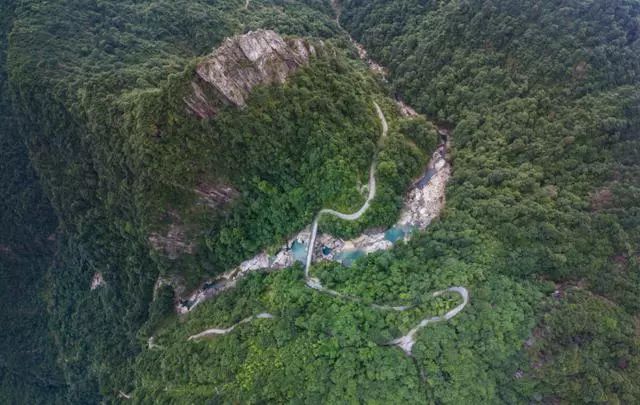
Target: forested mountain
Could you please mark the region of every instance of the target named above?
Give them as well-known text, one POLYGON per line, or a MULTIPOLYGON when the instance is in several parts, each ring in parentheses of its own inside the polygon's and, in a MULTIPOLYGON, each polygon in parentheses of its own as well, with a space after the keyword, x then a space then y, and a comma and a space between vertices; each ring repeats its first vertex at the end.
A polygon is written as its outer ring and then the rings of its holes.
POLYGON ((557 295, 568 298, 544 306, 545 313, 533 331, 538 341, 529 349, 531 374, 542 392, 561 401, 632 402, 638 397, 637 384, 624 384, 637 379, 637 332, 640 230, 638 221, 639 105, 639 10, 637 2, 560 1, 556 2, 489 2, 345 1, 341 19, 377 60, 389 67, 395 91, 426 113, 455 122, 455 177, 448 190, 447 221, 457 222, 468 231, 472 229, 499 244, 491 270, 518 279, 548 280, 556 283, 557 295))
MULTIPOLYGON (((42 294, 47 272, 52 263, 54 247, 49 238, 55 234, 56 219, 29 160, 28 150, 17 129, 17 121, 13 116, 5 59, 7 46, 5 34, 0 39, 0 230, 0 299, 2 307, 0 321, 3 326, 0 332, 0 403, 54 403, 64 398, 64 379, 55 361, 56 353, 53 341, 48 332, 48 317, 46 311, 46 298, 42 294)), ((3 34, 7 32, 13 21, 13 2, 6 2, 0 5, 0 24, 3 34)))
MULTIPOLYGON (((443 1, 419 0, 184 0, 160 1, 32 0, 0 4, 0 278, 0 341, 0 403, 586 403, 635 403, 640 401, 640 81, 640 4, 637 0, 443 1), (288 253, 313 220, 343 245, 370 240, 376 251, 345 265, 329 260, 290 264, 276 271, 271 258, 263 266, 258 259, 288 253), (374 236, 402 221, 416 190, 436 188, 432 171, 451 176, 438 206, 421 209, 438 217, 394 245, 374 236), (226 290, 190 309, 192 291, 211 291, 222 279, 226 290), (416 337, 410 348, 391 344, 397 336, 416 337), (246 266, 270 267, 270 271, 245 271, 246 266), (198 338, 206 330, 223 336, 198 338)), ((332 255, 325 235, 321 255, 332 255)))

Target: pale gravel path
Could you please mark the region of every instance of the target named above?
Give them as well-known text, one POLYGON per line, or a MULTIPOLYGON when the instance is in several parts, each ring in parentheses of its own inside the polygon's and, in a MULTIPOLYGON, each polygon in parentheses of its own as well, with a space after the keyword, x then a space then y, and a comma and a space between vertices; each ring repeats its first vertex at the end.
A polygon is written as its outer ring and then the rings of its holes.
POLYGON ((439 296, 447 292, 454 292, 459 294, 462 298, 463 302, 442 316, 436 316, 423 319, 417 326, 412 329, 405 335, 395 339, 388 343, 390 345, 395 345, 401 348, 407 355, 411 355, 413 345, 415 344, 415 334, 430 323, 432 323, 449 320, 455 316, 467 305, 469 298, 468 290, 464 287, 452 287, 447 289, 436 292, 432 294, 433 298, 439 296))
POLYGON ((191 336, 186 340, 195 340, 212 336, 217 335, 223 335, 227 334, 231 332, 238 326, 242 324, 251 322, 255 319, 271 319, 275 317, 268 313, 260 313, 254 316, 251 316, 240 321, 228 328, 214 328, 208 329, 200 333, 191 336))

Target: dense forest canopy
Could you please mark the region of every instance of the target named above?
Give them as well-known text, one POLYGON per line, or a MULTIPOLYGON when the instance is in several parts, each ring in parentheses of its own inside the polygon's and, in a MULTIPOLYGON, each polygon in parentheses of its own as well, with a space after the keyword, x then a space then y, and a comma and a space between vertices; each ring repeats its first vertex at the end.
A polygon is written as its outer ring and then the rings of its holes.
POLYGON ((602 2, 497 2, 345 1, 341 17, 344 24, 374 57, 390 68, 394 90, 427 114, 455 122, 455 177, 449 188, 446 222, 462 221, 464 228, 488 235, 499 245, 492 270, 519 279, 551 280, 571 297, 549 311, 533 332, 538 341, 530 350, 533 377, 544 398, 565 401, 631 401, 638 396, 637 387, 621 382, 637 378, 637 347, 637 334, 623 325, 634 326, 639 309, 638 292, 638 173, 639 43, 637 38, 640 9, 636 1, 602 2), (623 351, 604 354, 595 347, 616 347, 623 351), (604 319, 590 322, 583 319, 599 312, 604 319), (600 325, 616 322, 616 331, 600 329, 600 325), (593 310, 603 303, 609 309, 593 310), (588 293, 573 293, 576 288, 588 293), (625 321, 612 320, 620 315, 625 321))
POLYGON ((640 132, 640 4, 637 0, 549 1, 314 0, 30 1, 0 4, 0 298, 1 304, 0 401, 10 403, 166 402, 171 403, 358 402, 379 403, 634 403, 640 400, 640 132), (357 221, 321 220, 321 228, 345 239, 395 223, 407 188, 424 167, 437 142, 434 122, 450 131, 448 158, 453 168, 442 216, 408 242, 357 260, 348 268, 332 261, 313 265, 312 272, 328 286, 364 300, 341 300, 306 289, 300 264, 277 272, 254 273, 182 318, 175 315, 173 305, 180 293, 170 285, 153 289, 159 277, 180 279, 187 291, 263 250, 272 251, 310 222, 321 207, 353 212, 363 203, 370 162, 377 156, 379 190, 369 210, 357 221), (303 37, 317 48, 317 55, 282 84, 255 87, 243 108, 226 105, 211 119, 199 119, 184 106, 198 64, 227 37, 268 28, 288 38, 303 37), (426 313, 442 314, 456 305, 455 297, 429 295, 450 285, 466 285, 471 303, 455 318, 420 331, 411 356, 384 343, 412 328, 426 313), (187 338, 210 327, 227 327, 258 313, 274 314, 211 340, 194 341, 187 338), (352 36, 388 71, 385 79, 369 71, 348 36, 352 36), (401 98, 427 118, 401 117, 393 98, 401 98), (382 141, 373 101, 379 104, 389 123, 389 136, 382 141), (374 310, 372 302, 413 307, 400 313, 374 310), (222 192, 225 198, 203 203, 202 197, 222 192), (89 288, 99 274, 101 287, 89 288))
POLYGON ((0 235, 0 298, 3 308, 0 314, 0 322, 4 325, 0 334, 0 403, 51 403, 64 397, 64 379, 56 362, 56 353, 53 342, 48 332, 46 301, 42 294, 47 272, 53 257, 53 243, 49 240, 56 227, 56 218, 46 197, 43 193, 29 159, 28 150, 17 129, 17 122, 13 114, 6 67, 6 34, 13 21, 13 2, 3 2, 0 6, 0 26, 3 33, 0 39, 0 227, 3 231, 0 235))

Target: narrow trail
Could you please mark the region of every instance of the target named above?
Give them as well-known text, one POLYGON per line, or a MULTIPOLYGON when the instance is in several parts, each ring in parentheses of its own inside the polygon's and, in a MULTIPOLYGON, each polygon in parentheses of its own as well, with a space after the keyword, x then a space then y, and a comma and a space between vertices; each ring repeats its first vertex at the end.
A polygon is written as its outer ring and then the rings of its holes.
MULTIPOLYGON (((367 198, 359 210, 351 214, 341 213, 332 209, 321 209, 314 219, 311 228, 311 233, 305 266, 305 279, 309 279, 309 269, 312 261, 314 248, 317 235, 318 223, 321 216, 325 214, 334 216, 344 220, 351 221, 359 219, 367 210, 376 194, 376 181, 375 174, 377 163, 377 159, 375 156, 369 169, 368 194, 367 198)), ((388 124, 384 115, 378 104, 374 102, 377 114, 382 126, 381 140, 387 137, 388 130, 388 124)))
POLYGON ((442 321, 446 321, 452 318, 460 312, 467 305, 469 298, 468 290, 463 287, 452 287, 447 289, 435 292, 431 296, 436 297, 448 292, 454 292, 459 294, 462 298, 463 302, 443 315, 423 319, 417 326, 412 329, 405 335, 395 339, 388 343, 390 345, 394 345, 400 347, 406 354, 411 355, 413 345, 415 344, 415 334, 430 323, 433 323, 442 321))
POLYGON ((200 339, 217 335, 225 335, 231 332, 238 326, 242 324, 251 322, 255 319, 271 319, 275 317, 271 314, 267 313, 260 313, 254 316, 251 316, 240 321, 228 328, 214 328, 208 329, 200 333, 191 336, 187 339, 188 341, 200 339))
POLYGON ((250 4, 250 0, 245 0, 244 6, 244 10, 248 10, 248 8, 250 4))
MULTIPOLYGON (((321 209, 313 220, 304 271, 304 278, 306 286, 319 292, 339 298, 361 303, 361 298, 344 294, 324 287, 319 279, 311 276, 309 271, 311 266, 318 229, 318 222, 323 215, 330 215, 344 220, 351 221, 359 219, 368 209, 376 194, 376 180, 375 176, 378 156, 374 156, 369 171, 368 194, 366 199, 362 206, 354 213, 343 213, 327 208, 321 209)), ((432 297, 438 297, 448 292, 457 293, 462 297, 462 303, 441 316, 434 316, 423 319, 405 335, 389 341, 386 345, 400 347, 407 355, 411 356, 416 334, 430 323, 447 321, 454 317, 467 305, 469 298, 468 290, 464 287, 457 286, 432 293, 432 297)), ((273 318, 272 314, 262 313, 244 319, 228 328, 212 328, 191 336, 187 340, 194 340, 216 335, 224 335, 229 333, 241 324, 248 323, 256 319, 273 318)), ((382 128, 380 139, 386 138, 388 131, 388 124, 384 115, 378 104, 373 102, 382 128)), ((370 307, 379 310, 405 311, 414 308, 414 306, 393 306, 377 304, 371 304, 370 307)))

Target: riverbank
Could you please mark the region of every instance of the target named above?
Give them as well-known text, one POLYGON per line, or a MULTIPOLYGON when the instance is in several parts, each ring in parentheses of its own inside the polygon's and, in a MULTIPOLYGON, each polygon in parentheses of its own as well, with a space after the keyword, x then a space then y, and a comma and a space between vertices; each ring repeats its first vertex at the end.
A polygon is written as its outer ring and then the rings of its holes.
MULTIPOLYGON (((273 255, 263 252, 243 262, 238 266, 214 279, 203 283, 199 289, 182 298, 177 304, 176 311, 180 314, 186 314, 203 302, 228 289, 234 287, 237 280, 254 271, 273 271, 290 267, 297 261, 307 265, 308 260, 312 263, 325 260, 333 260, 348 265, 358 257, 377 251, 389 249, 398 241, 409 241, 412 232, 424 230, 440 214, 445 204, 445 188, 451 173, 451 168, 446 158, 446 144, 441 144, 432 156, 424 172, 413 184, 405 196, 402 210, 398 222, 383 232, 365 233, 351 240, 344 240, 325 233, 318 233, 316 221, 296 234, 273 255), (311 252, 308 248, 313 235, 314 223, 316 234, 312 239, 318 239, 318 243, 311 252)), ((359 218, 366 210, 375 193, 375 171, 370 168, 369 185, 369 194, 365 203, 356 213, 339 216, 340 218, 350 220, 359 218)), ((331 210, 323 210, 325 214, 338 212, 331 210)))

